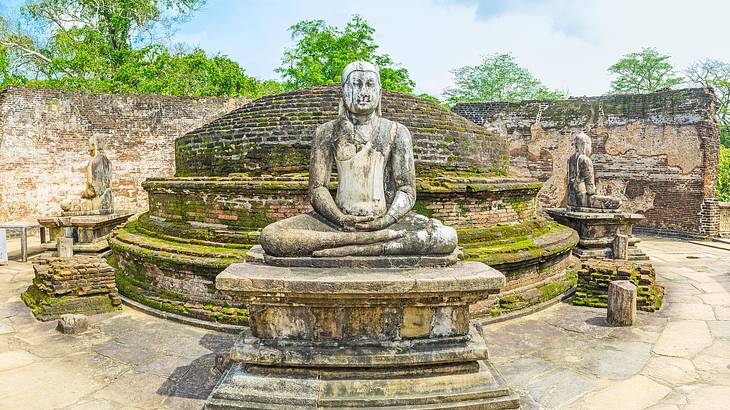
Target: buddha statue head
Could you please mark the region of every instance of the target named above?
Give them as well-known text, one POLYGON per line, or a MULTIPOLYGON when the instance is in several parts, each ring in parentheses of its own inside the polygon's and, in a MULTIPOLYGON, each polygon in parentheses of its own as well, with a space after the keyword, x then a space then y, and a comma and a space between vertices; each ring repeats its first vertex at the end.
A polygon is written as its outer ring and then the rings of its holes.
POLYGON ((592 153, 592 142, 590 138, 586 133, 581 131, 575 134, 575 142, 576 151, 579 155, 583 154, 590 157, 592 153))
POLYGON ((345 111, 358 116, 367 116, 373 113, 380 115, 381 93, 380 75, 378 67, 372 63, 361 61, 356 61, 347 65, 344 69, 342 75, 342 101, 340 107, 340 115, 345 115, 345 111))
POLYGON ((88 151, 87 151, 90 157, 92 157, 92 158, 96 156, 98 151, 99 151, 99 147, 97 138, 93 135, 88 141, 88 151))

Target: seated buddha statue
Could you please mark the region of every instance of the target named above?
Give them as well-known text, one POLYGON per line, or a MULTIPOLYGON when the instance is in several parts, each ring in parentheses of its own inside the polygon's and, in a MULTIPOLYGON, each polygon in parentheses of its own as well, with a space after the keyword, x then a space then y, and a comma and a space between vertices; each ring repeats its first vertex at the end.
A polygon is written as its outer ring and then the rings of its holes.
POLYGON ((342 74, 342 95, 338 118, 317 127, 311 146, 308 193, 313 212, 299 215, 270 224, 261 231, 260 244, 267 254, 280 257, 310 256, 317 257, 399 255, 440 255, 453 253, 457 245, 456 231, 437 220, 428 218, 412 211, 416 198, 416 178, 410 131, 404 125, 381 117, 381 88, 379 70, 374 64, 359 61, 348 64, 342 74), (331 196, 330 187, 333 165, 336 169, 337 187, 336 196, 331 196))
POLYGON ((86 169, 86 187, 80 198, 73 200, 68 200, 61 202, 61 208, 66 213, 81 215, 90 215, 109 214, 113 212, 113 198, 111 188, 111 164, 109 160, 100 148, 96 137, 91 137, 89 140, 88 152, 91 158, 87 164, 86 169))
POLYGON ((617 210, 621 205, 621 200, 613 197, 597 195, 595 182, 593 162, 590 158, 592 151, 592 143, 590 137, 584 132, 580 132, 575 135, 575 144, 576 152, 568 159, 568 210, 575 210, 578 208, 583 208, 581 210, 599 209, 604 210, 617 210))

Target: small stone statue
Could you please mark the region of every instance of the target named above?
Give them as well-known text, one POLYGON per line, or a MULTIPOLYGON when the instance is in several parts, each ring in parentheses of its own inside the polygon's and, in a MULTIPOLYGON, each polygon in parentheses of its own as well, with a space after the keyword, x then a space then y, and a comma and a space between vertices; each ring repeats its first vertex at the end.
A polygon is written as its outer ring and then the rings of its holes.
POLYGON ((576 151, 568 160, 568 210, 592 209, 615 210, 621 206, 621 200, 613 197, 596 195, 596 191, 593 162, 590 158, 592 151, 592 143, 590 137, 583 132, 580 132, 575 135, 575 143, 576 151))
POLYGON ((357 61, 346 66, 342 75, 342 96, 339 117, 317 127, 312 143, 309 173, 309 200, 315 211, 276 222, 263 229, 260 239, 262 248, 267 254, 280 257, 307 256, 323 257, 352 256, 450 254, 455 250, 457 243, 456 230, 412 211, 416 198, 415 170, 410 132, 404 125, 381 117, 381 89, 379 71, 374 64, 357 61), (333 198, 328 188, 333 164, 337 167, 337 195, 333 198))
POLYGON ((89 148, 88 152, 91 158, 86 167, 86 189, 81 195, 81 199, 62 201, 61 206, 63 213, 81 215, 100 215, 111 214, 113 211, 113 198, 111 188, 111 164, 109 160, 100 148, 97 138, 92 136, 89 140, 89 148))

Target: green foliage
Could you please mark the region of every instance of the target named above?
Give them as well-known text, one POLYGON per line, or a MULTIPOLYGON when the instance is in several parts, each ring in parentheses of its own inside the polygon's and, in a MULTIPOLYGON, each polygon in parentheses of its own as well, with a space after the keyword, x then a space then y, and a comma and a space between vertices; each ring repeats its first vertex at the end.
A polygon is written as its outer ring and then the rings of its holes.
POLYGON ((433 102, 439 105, 445 109, 450 110, 451 108, 452 107, 442 101, 438 98, 429 94, 425 93, 420 93, 422 94, 417 95, 417 97, 433 102))
POLYGON ((730 129, 726 126, 721 126, 720 131, 720 144, 727 148, 730 148, 730 129))
POLYGON ((285 80, 285 84, 288 89, 299 89, 324 84, 340 83, 342 70, 348 63, 358 60, 368 61, 377 65, 380 69, 382 87, 389 90, 411 94, 415 85, 409 76, 407 69, 397 66, 388 54, 377 54, 378 47, 373 38, 375 31, 362 17, 355 14, 343 29, 328 25, 322 20, 303 20, 290 28, 292 40, 296 41, 296 46, 284 51, 281 66, 276 70, 285 80))
POLYGON ((236 62, 225 56, 217 54, 210 56, 200 49, 173 52, 159 42, 158 37, 163 33, 171 30, 173 24, 182 21, 203 4, 205 0, 32 0, 23 7, 23 13, 30 23, 40 28, 45 37, 37 39, 25 34, 19 24, 11 29, 8 23, 0 20, 0 55, 0 79, 4 86, 11 83, 56 88, 79 89, 95 92, 126 93, 150 93, 175 95, 238 96, 254 98, 281 90, 281 86, 273 81, 262 82, 248 76, 236 62))
POLYGON ((720 147, 720 158, 717 183, 717 195, 719 201, 730 201, 730 149, 722 145, 720 147))
POLYGON ((626 54, 617 62, 607 69, 610 73, 618 76, 611 84, 611 93, 648 93, 667 88, 671 88, 681 83, 684 78, 675 74, 673 66, 669 61, 670 55, 660 54, 655 48, 645 48, 640 52, 626 54))
POLYGON ((504 53, 488 55, 480 64, 475 66, 464 66, 451 71, 454 76, 455 87, 445 90, 444 95, 449 104, 454 104, 460 102, 502 101, 515 102, 525 100, 565 99, 565 95, 561 91, 551 90, 546 87, 526 69, 519 66, 512 55, 504 53))
POLYGON ((243 96, 255 98, 274 92, 279 92, 278 84, 272 86, 271 82, 263 83, 252 77, 246 76, 244 70, 235 62, 226 56, 220 55, 209 56, 201 49, 197 48, 188 53, 180 53, 174 54, 162 47, 158 46, 151 49, 147 58, 141 62, 134 61, 133 64, 126 64, 116 73, 115 78, 122 88, 117 91, 177 95, 236 96, 243 96))

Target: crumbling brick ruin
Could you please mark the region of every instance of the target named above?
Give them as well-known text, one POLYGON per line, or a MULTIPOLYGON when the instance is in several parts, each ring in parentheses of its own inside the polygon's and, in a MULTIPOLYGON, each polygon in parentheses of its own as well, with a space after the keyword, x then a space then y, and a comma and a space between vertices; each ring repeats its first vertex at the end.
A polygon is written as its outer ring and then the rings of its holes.
POLYGON ((593 157, 600 192, 623 199, 625 211, 642 213, 646 218, 638 227, 640 231, 697 236, 717 236, 719 231, 719 211, 715 189, 719 156, 719 131, 714 119, 713 95, 708 89, 696 88, 637 95, 621 95, 573 98, 562 101, 529 101, 521 103, 465 103, 456 105, 453 111, 506 137, 510 143, 510 175, 535 177, 545 183, 538 196, 542 207, 564 206, 566 199, 566 161, 573 151, 571 134, 588 126, 593 143, 593 157))
POLYGON ((74 256, 70 258, 62 258, 52 257, 46 260, 41 260, 34 264, 35 277, 33 283, 21 297, 25 303, 29 306, 37 318, 44 321, 56 319, 66 313, 93 314, 109 312, 117 309, 121 304, 121 299, 116 287, 114 269, 106 263, 104 259, 94 256, 74 256))

